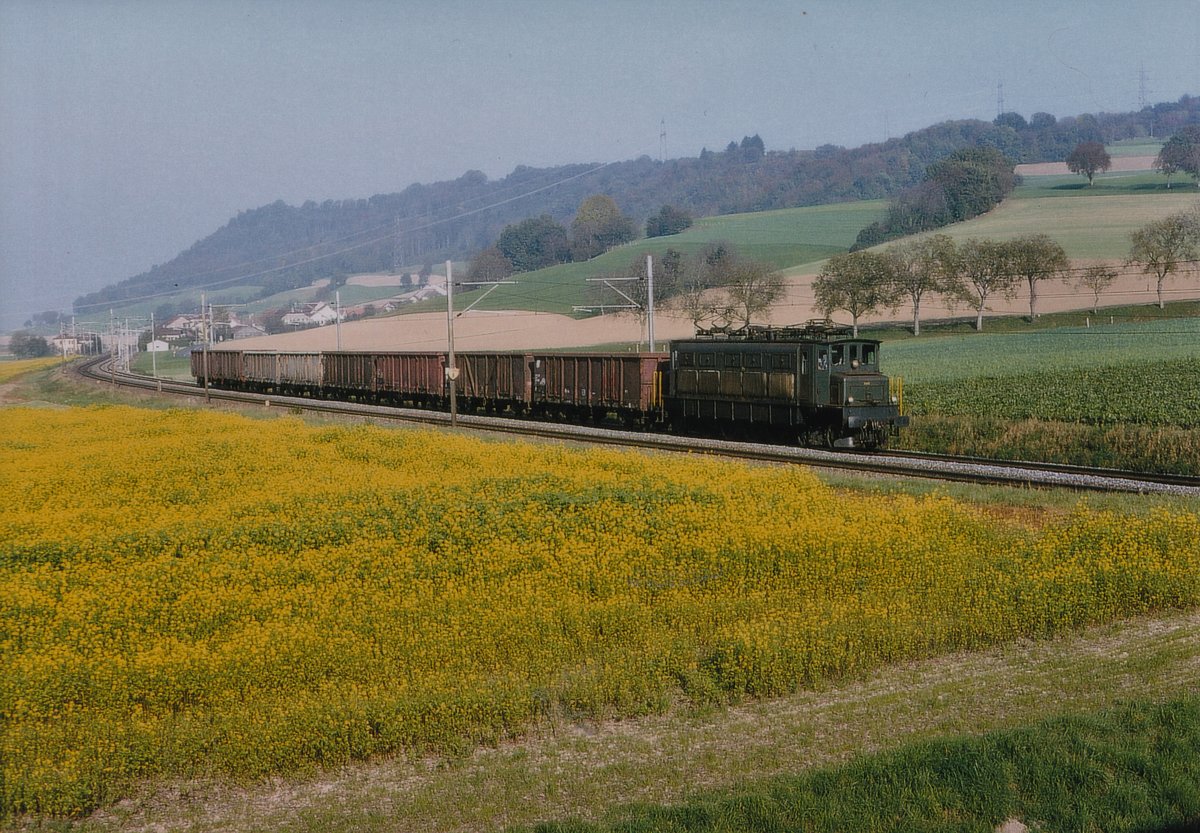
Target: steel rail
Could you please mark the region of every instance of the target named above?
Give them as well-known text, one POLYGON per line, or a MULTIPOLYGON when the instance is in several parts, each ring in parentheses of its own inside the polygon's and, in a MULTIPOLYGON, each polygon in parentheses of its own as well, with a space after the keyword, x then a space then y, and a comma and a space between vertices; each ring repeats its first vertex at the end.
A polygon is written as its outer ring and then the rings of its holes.
MULTIPOLYGON (((1178 475, 1091 468, 1061 464, 963 457, 903 451, 865 453, 794 447, 585 426, 524 419, 460 414, 457 423, 473 430, 682 453, 703 454, 782 464, 803 464, 819 468, 994 485, 1146 494, 1155 493, 1200 497, 1200 478, 1178 475)), ((103 358, 79 365, 79 373, 94 380, 165 393, 230 402, 252 403, 316 412, 444 426, 450 425, 450 414, 439 411, 208 388, 189 382, 167 381, 138 374, 112 371, 103 358)))

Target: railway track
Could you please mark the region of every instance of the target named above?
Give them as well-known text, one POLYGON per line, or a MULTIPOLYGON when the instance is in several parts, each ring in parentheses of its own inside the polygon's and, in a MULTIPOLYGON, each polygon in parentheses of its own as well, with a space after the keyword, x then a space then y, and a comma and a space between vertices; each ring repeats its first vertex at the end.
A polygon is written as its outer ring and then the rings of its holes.
MULTIPOLYGON (((958 457, 900 451, 874 453, 846 452, 668 435, 498 417, 458 415, 458 424, 474 430, 686 453, 701 453, 766 462, 803 464, 821 468, 996 485, 1200 497, 1200 477, 1081 467, 1057 464, 958 457)), ((447 426, 451 416, 443 412, 287 396, 281 396, 203 388, 195 383, 163 380, 115 370, 103 356, 78 366, 79 373, 87 378, 114 385, 217 401, 260 404, 266 407, 297 408, 305 411, 447 426)))

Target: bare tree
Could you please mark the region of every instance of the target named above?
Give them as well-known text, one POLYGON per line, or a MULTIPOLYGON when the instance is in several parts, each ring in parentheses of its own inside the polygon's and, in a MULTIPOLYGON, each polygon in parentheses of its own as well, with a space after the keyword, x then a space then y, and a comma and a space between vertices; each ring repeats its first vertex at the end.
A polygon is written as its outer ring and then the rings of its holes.
POLYGON ((729 309, 733 321, 749 326, 754 318, 766 312, 783 294, 785 286, 781 274, 769 264, 751 259, 733 258, 726 268, 723 283, 729 302, 729 309))
POLYGON ((1193 210, 1174 214, 1160 220, 1149 223, 1131 234, 1132 244, 1127 264, 1140 264, 1144 273, 1156 275, 1157 280, 1157 298, 1159 309, 1164 308, 1163 289, 1164 281, 1185 263, 1197 259, 1197 247, 1200 242, 1200 211, 1193 210))
POLYGON ((885 252, 895 259, 894 283, 898 298, 906 298, 911 302, 913 313, 913 335, 920 335, 920 310, 923 297, 928 293, 946 292, 955 273, 956 250, 953 240, 945 234, 939 234, 890 247, 885 252))
POLYGON ((858 318, 882 307, 893 305, 898 297, 897 276, 900 269, 900 261, 890 254, 871 251, 859 251, 831 256, 813 284, 818 309, 828 315, 841 309, 851 314, 854 337, 858 335, 858 318))
POLYGON ((1027 282, 1029 289, 1030 319, 1036 319, 1037 283, 1065 273, 1069 266, 1069 261, 1063 247, 1046 234, 1032 234, 1019 237, 1007 243, 1009 251, 1011 267, 1015 278, 1024 278, 1027 282))
POLYGON ((1097 314, 1100 295, 1111 285, 1118 275, 1116 270, 1106 265, 1095 265, 1086 268, 1076 282, 1076 286, 1081 289, 1086 289, 1092 293, 1094 300, 1091 313, 1097 314))
POLYGON ((468 273, 469 280, 476 282, 488 282, 502 280, 509 277, 513 271, 512 263, 503 254, 499 249, 493 246, 483 250, 471 261, 468 273))

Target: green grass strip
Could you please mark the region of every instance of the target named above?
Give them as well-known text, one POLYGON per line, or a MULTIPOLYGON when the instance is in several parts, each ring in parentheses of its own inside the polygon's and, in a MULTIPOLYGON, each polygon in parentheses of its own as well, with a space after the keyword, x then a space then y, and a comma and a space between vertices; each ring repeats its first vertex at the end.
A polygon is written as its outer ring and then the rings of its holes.
POLYGON ((1012 818, 1034 829, 1070 833, 1108 832, 1171 833, 1200 830, 1200 697, 1188 696, 1164 704, 1134 703, 1096 714, 1059 717, 1018 729, 914 744, 891 752, 858 758, 842 766, 758 782, 734 790, 700 794, 685 803, 672 806, 633 805, 621 808, 599 823, 567 821, 538 825, 537 833, 678 832, 868 831, 977 831, 987 833, 1012 818))

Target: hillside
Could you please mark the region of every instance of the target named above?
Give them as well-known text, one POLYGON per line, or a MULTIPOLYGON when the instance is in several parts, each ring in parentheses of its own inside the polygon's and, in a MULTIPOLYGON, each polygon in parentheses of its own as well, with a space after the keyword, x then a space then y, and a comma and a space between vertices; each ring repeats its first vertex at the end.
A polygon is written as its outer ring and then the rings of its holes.
POLYGON ((920 179, 927 165, 960 148, 976 144, 995 147, 1017 162, 1060 160, 1078 140, 1115 141, 1147 134, 1152 123, 1162 130, 1200 121, 1200 98, 1184 96, 1179 102, 1156 105, 1139 113, 1085 115, 1058 119, 1042 112, 1027 120, 1011 112, 992 121, 949 121, 887 141, 849 149, 828 145, 809 151, 767 151, 761 138, 751 135, 716 152, 705 149, 697 156, 657 162, 647 157, 610 164, 580 164, 541 169, 521 166, 495 182, 476 170, 451 181, 412 185, 399 193, 290 206, 281 201, 244 212, 166 264, 76 300, 76 311, 155 295, 159 314, 196 307, 201 289, 218 303, 245 302, 328 278, 336 285, 350 274, 412 270, 446 259, 465 259, 491 243, 505 226, 544 213, 565 224, 588 194, 607 193, 639 226, 663 204, 672 204, 701 217, 890 197, 920 179), (162 298, 163 289, 176 287, 179 294, 162 298))

